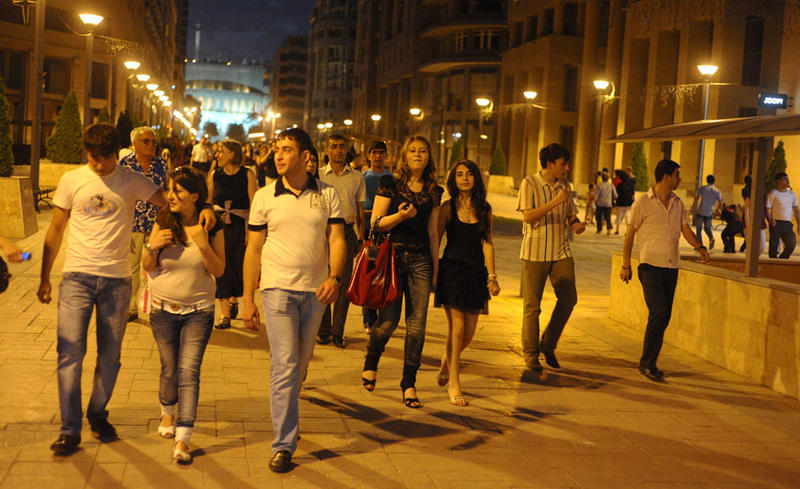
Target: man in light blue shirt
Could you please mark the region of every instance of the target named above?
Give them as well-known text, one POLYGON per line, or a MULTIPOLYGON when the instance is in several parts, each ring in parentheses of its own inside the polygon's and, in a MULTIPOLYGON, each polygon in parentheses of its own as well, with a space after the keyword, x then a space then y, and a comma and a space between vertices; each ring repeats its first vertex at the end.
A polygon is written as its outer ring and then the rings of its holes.
POLYGON ((703 229, 709 238, 709 249, 713 249, 715 241, 712 230, 712 219, 718 207, 724 206, 724 202, 720 191, 714 186, 715 178, 712 174, 706 177, 707 185, 701 186, 698 190, 693 203, 692 208, 694 212, 693 224, 695 228, 696 234, 701 246, 703 245, 702 234, 703 229))

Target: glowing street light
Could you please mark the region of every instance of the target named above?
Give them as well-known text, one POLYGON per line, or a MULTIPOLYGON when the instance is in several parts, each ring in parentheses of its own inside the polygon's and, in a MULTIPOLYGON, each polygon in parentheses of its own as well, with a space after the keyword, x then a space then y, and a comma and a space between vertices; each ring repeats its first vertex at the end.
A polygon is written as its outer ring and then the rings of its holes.
POLYGON ((475 101, 476 104, 481 107, 484 108, 488 107, 491 103, 491 100, 487 98, 477 98, 475 101))
POLYGON ((126 61, 123 63, 125 67, 126 68, 130 70, 134 70, 138 69, 141 65, 141 63, 137 61, 133 60, 128 60, 130 61, 126 61))
POLYGON ((413 107, 409 109, 409 113, 413 116, 417 117, 421 115, 422 111, 420 108, 416 107, 413 107))
POLYGON ((149 74, 137 74, 136 76, 137 80, 142 82, 146 82, 151 78, 149 74))
POLYGON ((373 122, 379 122, 381 119, 382 118, 380 114, 372 114, 371 117, 370 117, 373 122))
POLYGON ((597 79, 599 80, 594 80, 593 83, 594 87, 598 90, 605 90, 609 87, 610 82, 606 80, 601 80, 597 79))
POLYGON ((89 25, 96 26, 104 20, 103 16, 92 14, 79 14, 80 19, 84 24, 89 25))
POLYGON ((155 96, 160 97, 166 93, 162 90, 154 90, 153 93, 155 96))
POLYGON ((324 124, 326 129, 329 129, 333 127, 333 123, 331 122, 327 122, 324 124))
POLYGON ((151 91, 153 91, 157 89, 158 88, 158 84, 154 83, 150 83, 146 85, 146 88, 151 91))
POLYGON ((318 123, 316 127, 317 127, 318 130, 322 130, 325 129, 325 124, 323 123, 318 123))
POLYGON ((353 123, 354 122, 350 119, 345 119, 343 122, 345 126, 351 126, 353 123))
POLYGON ((709 77, 713 76, 718 71, 719 67, 715 65, 698 65, 697 67, 699 72, 704 76, 709 77))
POLYGON ((534 100, 537 96, 539 94, 535 91, 529 90, 523 92, 523 95, 526 100, 530 101, 534 100))

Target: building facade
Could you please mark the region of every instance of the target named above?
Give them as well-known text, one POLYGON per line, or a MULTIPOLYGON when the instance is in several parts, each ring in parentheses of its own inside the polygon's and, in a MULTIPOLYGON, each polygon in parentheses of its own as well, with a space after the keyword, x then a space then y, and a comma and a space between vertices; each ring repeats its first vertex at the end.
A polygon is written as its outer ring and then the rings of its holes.
MULTIPOLYGON (((273 113, 273 117, 280 114, 275 123, 277 129, 303 125, 304 107, 306 95, 306 82, 308 59, 308 37, 291 35, 284 42, 275 53, 273 60, 273 73, 271 79, 271 101, 268 110, 273 113)), ((265 129, 272 130, 270 120, 270 126, 265 129)))
MULTIPOLYGON (((42 114, 42 157, 46 156, 44 145, 53 129, 55 118, 68 92, 74 90, 79 98, 81 117, 85 120, 83 102, 85 91, 90 90, 91 117, 94 121, 105 108, 115 122, 122 111, 126 111, 133 119, 167 131, 171 130, 173 108, 180 106, 183 85, 182 54, 178 48, 180 38, 186 36, 180 30, 187 12, 183 0, 132 0, 83 2, 81 13, 91 12, 105 17, 94 31, 91 81, 86 79, 86 62, 87 42, 85 36, 89 31, 79 18, 73 2, 66 0, 48 0, 46 8, 43 45, 43 95, 40 109, 42 114), (172 104, 168 107, 153 97, 134 77, 135 73, 146 73, 163 89, 172 104), (142 64, 135 72, 125 68, 124 61, 136 60, 142 64), (135 16, 140 22, 130 22, 135 16)), ((21 9, 10 2, 0 2, 0 74, 6 81, 12 127, 12 138, 18 162, 28 161, 32 136, 30 127, 35 113, 34 101, 35 83, 41 77, 36 71, 34 56, 36 7, 31 9, 31 19, 28 25, 24 24, 21 9)))

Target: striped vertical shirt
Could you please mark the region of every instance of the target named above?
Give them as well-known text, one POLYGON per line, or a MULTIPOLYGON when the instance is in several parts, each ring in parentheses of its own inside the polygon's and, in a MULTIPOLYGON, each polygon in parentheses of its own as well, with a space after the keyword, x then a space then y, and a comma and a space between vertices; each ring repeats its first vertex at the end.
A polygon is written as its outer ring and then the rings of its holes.
MULTIPOLYGON (((577 207, 572 199, 568 199, 534 222, 528 223, 523 222, 523 237, 520 254, 520 259, 539 262, 554 261, 572 257, 568 239, 569 228, 568 219, 577 215, 577 207)), ((521 183, 519 189, 517 211, 521 211, 537 208, 554 199, 566 183, 561 181, 550 184, 545 181, 539 172, 534 175, 526 177, 521 183)))

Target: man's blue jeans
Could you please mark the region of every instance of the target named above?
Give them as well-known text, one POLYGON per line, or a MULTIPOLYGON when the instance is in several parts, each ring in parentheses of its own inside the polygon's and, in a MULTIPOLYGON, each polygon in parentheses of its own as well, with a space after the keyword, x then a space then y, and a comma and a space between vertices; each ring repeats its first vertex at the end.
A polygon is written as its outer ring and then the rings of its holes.
POLYGON ((714 240, 714 237, 712 227, 712 216, 704 216, 696 213, 693 223, 695 226, 696 235, 701 246, 703 246, 703 238, 702 233, 704 230, 710 241, 710 247, 714 240))
POLYGON ((87 409, 87 417, 90 421, 107 419, 108 413, 105 409, 112 395, 120 365, 121 344, 127 321, 128 308, 131 292, 131 277, 117 278, 102 277, 78 272, 65 272, 59 288, 57 335, 59 401, 62 421, 61 433, 80 437, 81 427, 81 384, 82 362, 86 352, 89 321, 96 307, 97 359, 91 396, 87 409))
POLYGON ((176 425, 180 427, 193 427, 196 415, 199 393, 199 379, 203 355, 211 334, 214 318, 214 309, 196 311, 188 314, 174 314, 161 309, 155 309, 150 314, 151 328, 159 350, 161 365, 159 400, 162 405, 167 406, 178 404, 178 413, 176 425))
POLYGON ((262 296, 264 316, 270 348, 271 363, 270 374, 270 404, 274 437, 272 446, 273 452, 287 450, 291 453, 295 452, 298 433, 299 414, 298 409, 300 387, 306 376, 308 364, 312 356, 316 337, 325 307, 317 298, 314 292, 303 292, 272 288, 262 290, 262 296))

